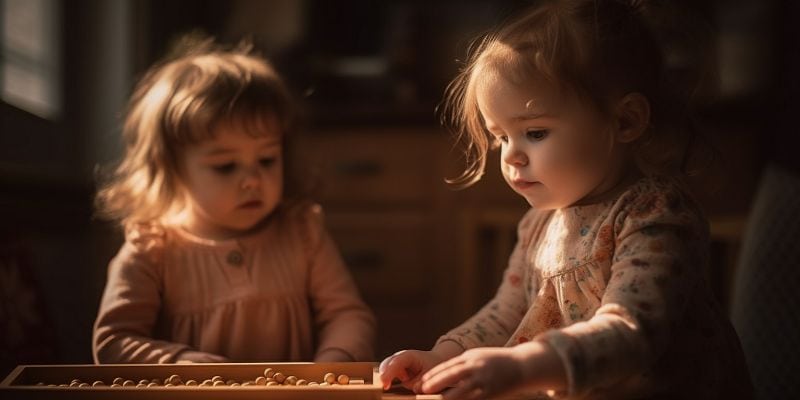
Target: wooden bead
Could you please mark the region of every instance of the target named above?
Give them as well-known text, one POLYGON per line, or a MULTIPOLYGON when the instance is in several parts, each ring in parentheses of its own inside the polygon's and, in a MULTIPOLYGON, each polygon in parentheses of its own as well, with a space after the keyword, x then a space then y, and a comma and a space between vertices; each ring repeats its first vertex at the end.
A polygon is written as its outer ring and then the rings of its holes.
POLYGON ((182 385, 183 383, 182 378, 178 375, 174 374, 165 380, 165 383, 170 383, 174 385, 182 385))
POLYGON ((192 379, 188 380, 185 383, 186 386, 198 386, 198 382, 192 379))
POLYGON ((138 382, 141 384, 142 384, 146 385, 150 383, 151 382, 147 379, 142 379, 138 382))
POLYGON ((349 376, 345 374, 338 375, 337 382, 342 385, 347 385, 349 382, 349 376))
POLYGON ((264 377, 267 378, 271 378, 274 376, 275 372, 272 368, 266 368, 263 373, 264 377))
POLYGON ((299 386, 306 386, 308 385, 308 381, 304 379, 299 379, 296 381, 296 385, 299 386))
POLYGON ((84 382, 85 383, 81 383, 77 386, 82 387, 90 387, 90 385, 89 384, 84 382))
POLYGON ((152 379, 151 378, 151 383, 154 383, 159 386, 162 385, 162 381, 160 379, 156 378, 152 379))
POLYGON ((330 372, 325 374, 323 379, 326 383, 330 384, 334 384, 336 381, 336 375, 330 372))
POLYGON ((160 386, 156 383, 151 381, 151 382, 147 384, 147 387, 155 387, 160 386))
POLYGON ((267 383, 266 386, 279 386, 280 384, 278 382, 274 381, 271 381, 267 383))
POLYGON ((285 380, 286 378, 284 374, 280 372, 276 372, 273 376, 273 378, 277 383, 282 384, 285 380))
POLYGON ((220 381, 224 382, 223 378, 221 376, 217 375, 211 378, 212 382, 220 381))
POLYGON ((105 386, 105 383, 102 381, 97 380, 99 381, 94 381, 92 385, 93 387, 104 386, 105 386))
POLYGON ((295 376, 291 375, 287 377, 286 377, 283 383, 287 385, 291 385, 293 386, 297 384, 298 378, 295 376))
POLYGON ((131 380, 125 380, 122 384, 123 387, 129 387, 137 385, 135 384, 137 383, 131 380))
POLYGON ((225 382, 224 382, 220 380, 216 380, 218 381, 214 381, 212 385, 214 387, 221 386, 225 386, 225 382))
POLYGON ((255 379, 255 384, 261 386, 267 385, 266 384, 268 379, 263 376, 260 376, 255 379))

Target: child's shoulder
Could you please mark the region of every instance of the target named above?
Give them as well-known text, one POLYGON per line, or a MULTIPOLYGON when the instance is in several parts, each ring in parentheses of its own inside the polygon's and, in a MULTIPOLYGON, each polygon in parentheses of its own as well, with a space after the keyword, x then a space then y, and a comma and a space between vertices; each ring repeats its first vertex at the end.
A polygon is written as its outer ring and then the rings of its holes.
POLYGON ((645 211, 638 208, 649 208, 679 211, 677 210, 690 209, 699 211, 699 207, 696 203, 687 185, 677 179, 661 176, 649 176, 641 178, 627 188, 619 197, 616 201, 615 205, 624 207, 630 211, 637 212, 645 211))
POLYGON ((701 208, 692 195, 687 185, 673 178, 658 176, 649 176, 640 179, 625 190, 611 206, 613 213, 628 220, 639 221, 653 220, 684 225, 696 225, 700 227, 707 225, 706 218, 701 208))
POLYGON ((128 224, 125 228, 125 246, 127 246, 135 257, 143 257, 152 260, 156 260, 160 258, 166 244, 168 235, 168 228, 164 225, 158 222, 139 222, 128 224))

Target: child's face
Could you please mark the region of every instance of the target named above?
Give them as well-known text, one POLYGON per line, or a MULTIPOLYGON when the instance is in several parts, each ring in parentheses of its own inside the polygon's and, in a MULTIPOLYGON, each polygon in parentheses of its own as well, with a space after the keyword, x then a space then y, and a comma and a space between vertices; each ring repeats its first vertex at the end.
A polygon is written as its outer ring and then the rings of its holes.
POLYGON ((182 159, 184 185, 188 195, 189 209, 186 227, 193 233, 206 238, 221 239, 233 237, 251 228, 272 212, 281 199, 283 183, 282 148, 278 126, 273 123, 264 125, 265 135, 254 137, 243 131, 241 127, 223 125, 216 130, 214 137, 187 148, 182 159))
POLYGON ((611 138, 612 125, 597 112, 570 96, 564 96, 550 85, 533 83, 525 86, 515 85, 500 78, 478 86, 478 105, 488 130, 501 143, 501 168, 505 179, 511 187, 533 206, 540 209, 552 209, 566 207, 586 197, 601 193, 609 187, 616 178, 615 160, 620 159, 619 150, 611 138))

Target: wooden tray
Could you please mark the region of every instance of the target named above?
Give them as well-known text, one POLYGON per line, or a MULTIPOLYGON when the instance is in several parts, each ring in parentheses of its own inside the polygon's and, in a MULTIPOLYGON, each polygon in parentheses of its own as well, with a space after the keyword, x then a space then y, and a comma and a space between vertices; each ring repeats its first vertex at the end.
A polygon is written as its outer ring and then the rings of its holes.
POLYGON ((376 364, 368 362, 347 363, 230 363, 208 364, 132 364, 100 365, 22 365, 13 370, 0 384, 0 399, 132 399, 190 399, 194 400, 211 399, 242 399, 291 400, 333 399, 380 400, 383 391, 377 373, 376 364), (157 378, 163 380, 176 373, 185 381, 193 379, 199 382, 217 375, 226 380, 232 379, 241 382, 252 380, 261 375, 268 366, 282 373, 311 381, 321 382, 325 373, 345 374, 354 379, 363 379, 364 384, 320 386, 198 386, 112 387, 108 386, 72 387, 46 386, 49 384, 69 384, 74 378, 90 384, 98 380, 109 384, 117 377, 136 381, 157 378))

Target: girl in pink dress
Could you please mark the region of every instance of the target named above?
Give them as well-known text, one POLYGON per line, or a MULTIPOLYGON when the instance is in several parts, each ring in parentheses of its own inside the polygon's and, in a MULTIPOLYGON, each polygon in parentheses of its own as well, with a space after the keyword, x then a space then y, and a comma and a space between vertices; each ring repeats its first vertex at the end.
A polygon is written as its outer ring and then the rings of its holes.
POLYGON ((139 83, 131 100, 124 127, 125 155, 110 181, 97 195, 99 209, 105 215, 120 220, 127 236, 124 244, 109 266, 107 282, 94 328, 93 353, 96 363, 253 362, 292 361, 362 361, 374 359, 375 319, 364 302, 325 227, 319 205, 294 200, 285 176, 284 145, 291 131, 293 112, 289 95, 278 75, 267 62, 245 49, 228 50, 206 43, 179 57, 152 68, 139 83))

